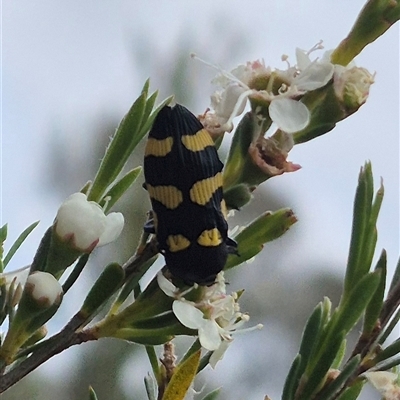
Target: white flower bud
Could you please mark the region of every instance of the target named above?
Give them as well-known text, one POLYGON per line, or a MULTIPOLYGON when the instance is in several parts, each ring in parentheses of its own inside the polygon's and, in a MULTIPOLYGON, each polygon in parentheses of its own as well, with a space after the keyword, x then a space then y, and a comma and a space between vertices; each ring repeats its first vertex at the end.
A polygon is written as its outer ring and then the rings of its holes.
POLYGON ((48 308, 55 304, 59 304, 61 301, 61 297, 63 293, 62 287, 56 278, 52 274, 45 272, 37 271, 28 276, 25 287, 26 292, 35 300, 37 304, 44 308, 48 308))
POLYGON ((86 195, 82 193, 75 193, 66 199, 59 209, 54 223, 55 229, 55 233, 65 242, 71 242, 74 247, 81 251, 88 252, 92 251, 95 247, 107 244, 115 240, 121 232, 124 224, 124 216, 120 213, 111 213, 106 216, 100 206, 96 203, 92 201, 87 201, 86 195))

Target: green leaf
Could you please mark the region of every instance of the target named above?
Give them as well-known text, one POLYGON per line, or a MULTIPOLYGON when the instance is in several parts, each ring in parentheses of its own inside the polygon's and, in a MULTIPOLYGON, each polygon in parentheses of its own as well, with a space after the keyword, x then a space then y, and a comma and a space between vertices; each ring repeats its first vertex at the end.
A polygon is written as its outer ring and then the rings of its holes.
POLYGON ((176 369, 170 381, 162 398, 162 400, 183 400, 192 383, 196 376, 199 364, 201 351, 200 350, 190 356, 185 362, 179 365, 176 369))
MULTIPOLYGON (((140 129, 138 136, 141 140, 150 129, 152 125, 154 120, 156 117, 158 113, 164 106, 169 104, 173 99, 173 96, 170 96, 162 102, 160 103, 158 107, 154 109, 154 110, 149 117, 145 120, 143 118, 143 123, 140 129)), ((152 97, 150 97, 148 101, 152 102, 152 97)), ((145 109, 144 115, 145 114, 146 115, 147 110, 145 109)))
POLYGON ((148 356, 153 373, 157 380, 158 383, 160 379, 160 370, 158 362, 158 358, 154 348, 154 346, 145 346, 147 355, 148 356))
MULTIPOLYGON (((6 267, 8 263, 25 240, 28 236, 39 223, 39 221, 36 221, 28 227, 21 233, 8 252, 3 261, 4 265, 4 269, 6 267)), ((4 226, 2 229, 3 230, 4 226)))
POLYGON ((131 292, 137 287, 139 281, 147 271, 154 263, 158 257, 158 254, 150 259, 143 263, 141 267, 139 272, 130 276, 127 281, 124 285, 122 289, 114 303, 111 310, 111 313, 116 313, 118 309, 126 299, 131 292))
POLYGON ((239 256, 235 255, 230 255, 225 266, 226 270, 242 263, 258 254, 262 249, 264 244, 277 238, 284 234, 297 220, 291 209, 282 209, 275 212, 266 212, 252 222, 234 238, 238 245, 237 251, 238 249, 239 256))
POLYGON ((323 318, 324 314, 324 307, 322 302, 320 302, 313 311, 307 322, 303 332, 299 353, 294 360, 286 380, 283 393, 282 400, 289 400, 293 399, 297 389, 301 377, 304 372, 312 354, 318 345, 321 334, 321 330, 324 326, 324 322, 323 318))
POLYGON ((371 299, 366 309, 365 313, 363 331, 363 335, 367 335, 372 332, 378 320, 380 313, 382 309, 385 291, 386 277, 387 273, 386 260, 386 254, 385 250, 383 250, 376 266, 375 271, 381 271, 380 278, 380 282, 378 287, 375 293, 371 299))
POLYGON ((88 200, 99 202, 103 194, 109 186, 115 179, 121 171, 131 153, 141 138, 138 137, 146 101, 146 93, 142 93, 134 103, 126 115, 121 121, 101 163, 93 184, 88 195, 88 200))
POLYGON ((83 254, 79 259, 72 271, 62 286, 64 294, 68 292, 70 288, 71 288, 78 278, 86 265, 89 259, 89 254, 83 254))
POLYGON ((4 224, 0 229, 0 243, 4 243, 7 237, 7 224, 4 224))
POLYGON ((372 170, 370 163, 366 163, 364 167, 360 171, 353 209, 353 220, 351 240, 345 280, 343 297, 345 300, 349 293, 359 279, 363 277, 359 273, 361 260, 365 249, 366 232, 368 225, 371 207, 373 192, 372 170))
POLYGON ((294 395, 296 391, 298 386, 297 386, 301 372, 300 373, 301 361, 302 359, 300 354, 298 354, 293 361, 286 378, 283 390, 282 396, 282 400, 294 400, 294 395))
POLYGON ((400 309, 399 309, 391 320, 389 324, 382 334, 378 339, 378 343, 382 345, 386 340, 393 330, 397 325, 400 319, 400 309))
POLYGON ((89 386, 89 400, 98 400, 98 398, 92 386, 89 386))
POLYGON ((123 268, 118 263, 112 263, 107 266, 94 284, 87 295, 80 312, 84 318, 88 317, 96 310, 120 287, 125 275, 123 268))
POLYGON ((306 324, 303 334, 299 352, 301 356, 302 360, 302 364, 300 372, 302 374, 305 368, 308 363, 309 359, 318 343, 318 340, 321 335, 321 330, 323 327, 322 319, 323 315, 323 307, 322 303, 319 303, 309 318, 306 324))
POLYGON ((247 112, 242 119, 236 129, 232 140, 229 153, 224 167, 223 176, 223 182, 224 192, 236 185, 242 183, 241 180, 243 169, 247 159, 249 158, 248 150, 251 143, 257 132, 259 132, 257 117, 253 112, 247 112))
POLYGON ((400 353, 400 339, 398 339, 395 341, 383 350, 376 356, 375 361, 377 362, 381 362, 386 360, 400 353))
POLYGON ((238 184, 224 191, 224 194, 223 194, 226 205, 228 209, 239 209, 248 203, 249 203, 252 197, 251 191, 247 185, 243 184, 238 184))
POLYGON ((333 400, 338 391, 342 388, 348 379, 356 372, 359 365, 361 358, 359 354, 350 360, 345 366, 337 378, 332 381, 328 386, 318 393, 317 398, 323 400, 333 400))
MULTIPOLYGON (((4 269, 3 257, 4 251, 4 243, 7 237, 7 223, 0 228, 0 273, 2 273, 4 269)), ((3 308, 1 304, 0 306, 0 310, 3 310, 3 308)), ((1 321, 0 324, 2 323, 1 321)))
POLYGON ((346 353, 347 345, 347 341, 348 340, 344 339, 338 352, 336 357, 332 364, 331 368, 334 369, 339 369, 340 366, 346 353))
POLYGON ((332 334, 343 331, 347 334, 358 321, 361 317, 363 312, 372 298, 381 282, 381 271, 377 270, 364 276, 355 286, 351 292, 347 300, 339 306, 336 322, 332 331, 332 334))
MULTIPOLYGON (((312 371, 308 376, 303 376, 302 381, 304 382, 304 386, 298 396, 296 396, 296 399, 301 400, 309 400, 312 398, 312 394, 319 390, 325 382, 327 372, 331 366, 335 359, 345 337, 345 332, 340 332, 340 333, 330 338, 330 342, 326 343, 315 367, 312 371)), ((300 385, 301 388, 301 382, 300 385)))
POLYGON ((131 186, 136 180, 140 173, 141 173, 142 167, 136 167, 127 173, 120 179, 113 184, 104 196, 103 200, 100 204, 100 206, 106 205, 104 212, 108 212, 112 207, 131 186))
POLYGON ((358 381, 350 387, 345 390, 340 396, 337 400, 354 400, 358 399, 360 393, 364 385, 364 381, 359 380, 361 381, 358 381))
POLYGON ((367 1, 357 18, 351 30, 347 36, 331 54, 331 59, 332 63, 345 66, 350 62, 369 44, 373 42, 382 35, 400 18, 400 5, 398 1, 380 0, 371 0, 367 1))

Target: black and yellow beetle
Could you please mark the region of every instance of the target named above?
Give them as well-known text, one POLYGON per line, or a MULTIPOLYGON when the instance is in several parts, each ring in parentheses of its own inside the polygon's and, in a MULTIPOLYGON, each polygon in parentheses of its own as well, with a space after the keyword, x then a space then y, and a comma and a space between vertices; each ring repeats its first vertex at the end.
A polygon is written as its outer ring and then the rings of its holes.
POLYGON ((183 106, 177 104, 173 107, 165 106, 159 112, 149 133, 145 151, 144 164, 145 187, 149 194, 152 205, 154 226, 153 231, 157 238, 159 251, 164 255, 166 264, 172 275, 183 280, 187 284, 209 285, 215 281, 216 276, 224 267, 228 253, 235 252, 235 242, 227 237, 228 228, 222 186, 222 171, 223 165, 218 156, 217 151, 209 134, 195 116, 183 106))

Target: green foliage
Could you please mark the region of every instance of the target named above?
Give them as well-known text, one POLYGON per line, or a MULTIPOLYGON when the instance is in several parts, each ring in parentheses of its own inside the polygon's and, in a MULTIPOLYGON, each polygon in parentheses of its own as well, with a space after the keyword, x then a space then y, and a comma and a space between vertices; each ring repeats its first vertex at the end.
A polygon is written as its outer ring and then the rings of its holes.
POLYGON ((237 235, 234 238, 238 245, 238 255, 229 255, 225 268, 227 270, 244 262, 250 259, 259 253, 262 249, 264 244, 276 239, 285 233, 297 220, 293 213, 290 209, 282 209, 275 212, 266 212, 248 225, 237 235))
MULTIPOLYGON (((22 244, 29 235, 36 227, 39 223, 39 221, 37 221, 32 224, 23 231, 19 236, 11 247, 6 256, 4 257, 3 262, 3 268, 5 268, 8 264, 11 259, 22 244)), ((3 243, 6 238, 7 233, 6 226, 6 224, 1 230, 1 236, 0 241, 3 243)))

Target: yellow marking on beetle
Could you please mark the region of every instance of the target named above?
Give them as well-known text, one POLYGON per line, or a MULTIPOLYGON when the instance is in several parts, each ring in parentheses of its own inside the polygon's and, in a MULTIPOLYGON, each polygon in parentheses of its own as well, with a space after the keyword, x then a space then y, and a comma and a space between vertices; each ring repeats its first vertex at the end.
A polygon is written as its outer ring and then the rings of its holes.
POLYGON ((228 212, 225 200, 223 199, 222 199, 220 204, 222 215, 224 216, 225 220, 227 220, 228 214, 228 212))
POLYGON ((216 228, 214 228, 210 230, 206 230, 201 233, 197 240, 198 244, 205 247, 215 247, 221 244, 222 242, 222 237, 220 231, 216 228))
POLYGON ((191 201, 195 203, 200 205, 204 205, 208 203, 211 199, 213 194, 222 186, 222 173, 217 173, 215 176, 201 180, 195 183, 190 190, 190 197, 191 201))
POLYGON ((176 235, 169 235, 167 238, 167 243, 170 252, 178 252, 184 250, 190 246, 190 242, 187 238, 180 234, 176 235))
POLYGON ((158 228, 158 217, 154 210, 152 211, 153 217, 153 221, 155 232, 157 232, 158 228))
POLYGON ((172 138, 171 136, 164 139, 159 140, 159 139, 152 138, 148 138, 148 139, 145 150, 145 157, 150 155, 158 157, 163 157, 167 155, 171 151, 173 143, 173 136, 172 138))
POLYGON ((152 186, 147 183, 146 187, 151 198, 158 201, 163 204, 166 208, 170 209, 174 209, 178 207, 182 203, 183 199, 183 195, 181 191, 174 186, 171 185, 167 186, 152 186))
POLYGON ((212 139, 210 135, 205 129, 200 129, 196 134, 192 135, 184 135, 180 138, 184 146, 189 150, 195 152, 203 150, 207 147, 209 146, 213 146, 214 144, 212 139))

